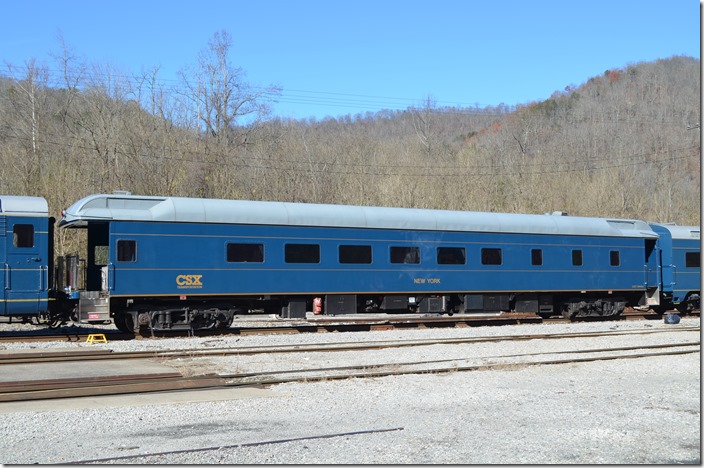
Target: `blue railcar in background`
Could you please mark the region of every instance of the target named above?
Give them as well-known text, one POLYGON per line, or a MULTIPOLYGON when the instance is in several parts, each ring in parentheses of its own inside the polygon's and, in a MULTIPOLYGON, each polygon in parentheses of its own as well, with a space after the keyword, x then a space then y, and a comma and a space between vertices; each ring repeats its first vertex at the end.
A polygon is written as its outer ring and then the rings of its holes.
POLYGON ((660 252, 661 283, 663 302, 667 304, 673 304, 681 312, 700 308, 700 284, 701 280, 700 261, 701 243, 699 227, 685 226, 679 226, 671 224, 651 224, 652 229, 659 235, 658 243, 660 252))
POLYGON ((48 217, 48 206, 46 200, 40 197, 16 196, 0 196, 0 260, 3 270, 0 276, 0 289, 2 293, 2 305, 0 309, 0 315, 20 317, 32 317, 49 310, 50 291, 52 287, 53 257, 53 220, 48 217))
MULTIPOLYGON (((373 207, 141 196, 119 193, 86 196, 64 211, 58 227, 86 232, 86 253, 58 258, 53 268, 50 238, 52 220, 47 220, 46 201, 38 211, 36 232, 44 232, 45 241, 35 241, 36 248, 25 251, 24 261, 40 258, 34 273, 45 275, 26 301, 39 294, 35 305, 22 310, 55 322, 68 319, 97 323, 112 320, 122 330, 229 327, 235 315, 259 312, 290 318, 305 318, 309 312, 336 315, 366 313, 497 314, 510 311, 570 317, 621 315, 625 307, 649 307, 662 312, 669 307, 698 308, 700 284, 698 229, 667 225, 652 225, 636 220, 373 207)), ((9 309, 7 282, 4 315, 21 317, 20 309, 9 309)), ((5 278, 16 272, 8 267, 9 247, 4 247, 5 278)))

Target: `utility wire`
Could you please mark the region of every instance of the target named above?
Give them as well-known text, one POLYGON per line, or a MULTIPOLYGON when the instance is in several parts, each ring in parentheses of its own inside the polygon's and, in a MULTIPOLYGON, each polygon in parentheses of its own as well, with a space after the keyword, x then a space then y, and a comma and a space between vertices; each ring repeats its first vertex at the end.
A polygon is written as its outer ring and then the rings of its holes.
MULTIPOLYGON (((38 83, 54 89, 65 89, 67 82, 82 84, 75 89, 82 90, 90 88, 93 84, 116 87, 116 83, 123 81, 127 84, 122 100, 128 100, 129 96, 137 98, 143 88, 147 93, 164 91, 171 92, 176 96, 186 96, 197 87, 195 83, 182 79, 153 78, 149 70, 140 75, 123 73, 107 67, 92 67, 81 70, 65 72, 61 70, 43 67, 49 75, 47 80, 38 79, 38 83)), ((346 108, 370 111, 377 110, 406 111, 414 109, 425 109, 420 99, 312 90, 290 89, 282 88, 281 93, 269 92, 269 87, 250 86, 246 88, 261 95, 262 100, 273 103, 303 104, 346 108)), ((522 107, 530 107, 532 103, 513 105, 480 106, 476 103, 451 102, 447 101, 435 101, 432 111, 449 115, 469 115, 501 117, 522 107)), ((0 77, 22 82, 27 76, 20 76, 19 72, 27 73, 25 68, 17 68, 17 74, 6 71, 0 71, 0 77)), ((664 121, 680 122, 676 120, 646 119, 641 116, 628 116, 622 120, 631 121, 660 123, 664 121)), ((592 112, 592 116, 608 116, 614 111, 592 112)))
MULTIPOLYGON (((136 155, 132 152, 123 151, 120 144, 111 144, 111 150, 115 154, 131 158, 172 161, 190 164, 202 164, 221 167, 226 164, 238 169, 253 169, 288 172, 315 173, 346 175, 421 177, 439 177, 444 178, 473 176, 478 177, 518 176, 546 174, 580 173, 647 164, 662 164, 699 157, 698 152, 688 155, 657 158, 657 155, 697 150, 698 146, 671 148, 660 152, 636 154, 618 157, 591 158, 579 161, 568 161, 491 164, 452 166, 412 166, 389 164, 352 163, 329 161, 284 160, 241 156, 234 157, 216 152, 210 153, 188 152, 195 156, 201 156, 197 159, 161 155, 153 153, 136 155), (355 172, 344 168, 359 168, 355 172), (218 160, 207 160, 214 157, 218 160), (259 162, 254 164, 245 161, 259 162)), ((65 147, 65 143, 39 138, 34 142, 65 147)), ((91 151, 95 149, 92 145, 79 143, 70 147, 91 151)), ((9 135, 7 137, 26 142, 30 142, 32 138, 9 135)), ((178 150, 167 148, 157 148, 153 150, 170 153, 178 150)))

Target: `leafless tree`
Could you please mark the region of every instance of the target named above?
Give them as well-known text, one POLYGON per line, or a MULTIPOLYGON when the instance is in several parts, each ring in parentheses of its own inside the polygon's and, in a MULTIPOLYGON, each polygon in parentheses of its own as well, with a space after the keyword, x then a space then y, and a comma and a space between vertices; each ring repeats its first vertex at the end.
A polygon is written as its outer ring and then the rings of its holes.
POLYGON ((203 132, 213 137, 225 138, 229 144, 238 143, 243 145, 243 141, 235 142, 234 138, 239 135, 234 131, 237 126, 258 122, 270 113, 270 102, 280 94, 280 89, 274 86, 259 88, 250 85, 245 81, 246 73, 241 67, 234 66, 229 57, 232 44, 231 35, 225 31, 215 33, 205 49, 200 53, 195 70, 182 70, 180 74, 184 86, 188 91, 187 99, 193 104, 192 110, 203 132))

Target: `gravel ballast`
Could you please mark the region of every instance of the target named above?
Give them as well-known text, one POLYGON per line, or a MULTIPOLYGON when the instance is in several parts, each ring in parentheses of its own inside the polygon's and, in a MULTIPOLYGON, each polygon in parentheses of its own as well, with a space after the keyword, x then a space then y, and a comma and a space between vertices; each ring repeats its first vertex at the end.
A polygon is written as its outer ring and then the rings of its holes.
MULTIPOLYGON (((678 355, 554 365, 510 366, 492 370, 282 384, 270 387, 278 396, 220 401, 142 406, 124 406, 62 410, 60 400, 51 411, 24 411, 0 414, 0 462, 7 464, 61 464, 77 461, 188 450, 203 450, 111 460, 100 463, 238 464, 277 463, 295 464, 310 463, 390 464, 413 463, 489 464, 598 463, 621 464, 650 463, 701 463, 700 380, 700 353, 678 355)), ((441 345, 383 350, 209 358, 207 366, 221 372, 244 372, 293 368, 307 363, 312 366, 400 362, 461 357, 471 363, 480 363, 510 354, 565 351, 571 346, 629 346, 699 341, 700 331, 585 339, 555 340, 507 341, 467 345, 441 345)), ((147 340, 91 345, 83 343, 18 343, 0 345, 7 350, 102 347, 118 351, 330 342, 565 333, 604 330, 666 330, 699 325, 699 318, 685 318, 676 326, 657 321, 613 322, 320 334, 147 340)), ((168 365, 187 368, 195 362, 173 361, 168 365)), ((0 324, 0 334, 11 326, 0 324)))

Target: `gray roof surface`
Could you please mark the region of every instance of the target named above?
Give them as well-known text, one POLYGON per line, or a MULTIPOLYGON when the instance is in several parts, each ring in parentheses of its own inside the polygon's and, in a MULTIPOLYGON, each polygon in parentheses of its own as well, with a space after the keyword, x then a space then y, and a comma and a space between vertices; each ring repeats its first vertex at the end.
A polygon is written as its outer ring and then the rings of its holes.
POLYGON ((673 239, 700 239, 700 227, 696 226, 682 226, 674 224, 656 223, 652 223, 666 229, 670 232, 673 239))
POLYGON ((612 237, 637 237, 656 238, 657 234, 643 221, 633 220, 543 215, 492 213, 400 208, 333 205, 278 202, 139 196, 119 194, 99 194, 85 197, 66 209, 59 226, 83 227, 90 221, 121 220, 202 223, 220 223, 342 227, 381 229, 463 231, 607 236, 612 237))
POLYGON ((41 197, 22 196, 0 195, 0 215, 19 215, 37 217, 48 217, 48 205, 45 199, 41 197))

